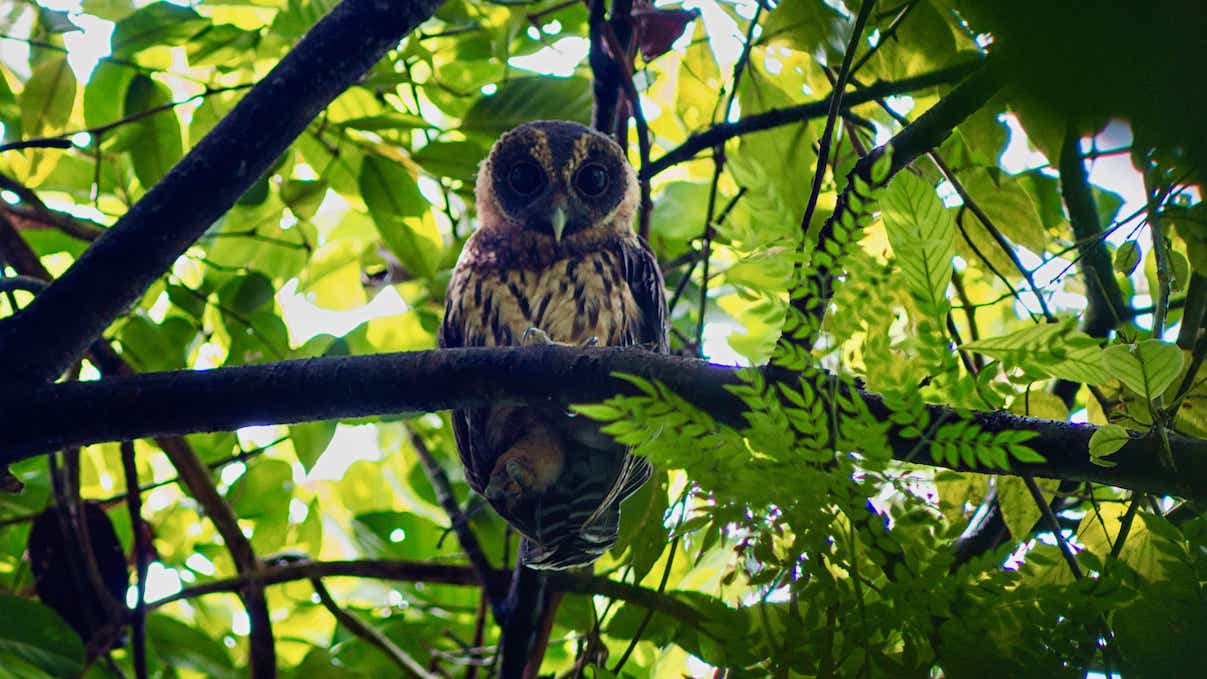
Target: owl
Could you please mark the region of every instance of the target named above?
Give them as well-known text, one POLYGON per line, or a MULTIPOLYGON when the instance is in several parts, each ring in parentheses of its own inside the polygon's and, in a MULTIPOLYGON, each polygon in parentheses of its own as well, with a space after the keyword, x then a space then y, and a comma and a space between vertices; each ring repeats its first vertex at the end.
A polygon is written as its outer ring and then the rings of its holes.
MULTIPOLYGON (((631 230, 640 199, 636 175, 619 146, 606 136, 574 122, 541 121, 522 125, 501 136, 481 166, 475 183, 479 229, 468 239, 450 281, 439 339, 441 347, 488 347, 551 342, 576 345, 641 345, 664 354, 667 350, 667 310, 660 270, 648 245, 631 230)), ((621 502, 637 490, 651 475, 649 463, 600 433, 588 421, 557 408, 499 406, 454 411, 451 422, 469 485, 524 537, 520 555, 524 564, 537 569, 562 569, 591 564, 616 543, 621 502)))

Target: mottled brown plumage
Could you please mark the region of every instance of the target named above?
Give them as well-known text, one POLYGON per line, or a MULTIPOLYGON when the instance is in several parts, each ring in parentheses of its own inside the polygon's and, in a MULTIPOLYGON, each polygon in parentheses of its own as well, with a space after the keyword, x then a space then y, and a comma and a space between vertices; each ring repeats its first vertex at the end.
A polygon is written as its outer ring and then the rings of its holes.
MULTIPOLYGON (((637 180, 621 149, 607 137, 575 123, 544 121, 523 125, 502 136, 479 171, 476 189, 479 229, 467 242, 450 283, 440 341, 442 347, 516 345, 535 337, 568 344, 643 345, 655 351, 667 351, 666 305, 659 268, 647 245, 630 228, 640 199, 637 180)), ((620 502, 643 484, 650 474, 649 464, 599 433, 590 423, 559 410, 499 407, 457 411, 453 415, 455 434, 468 481, 510 523, 526 537, 524 559, 533 568, 561 568, 589 564, 605 552, 616 540, 620 502)))

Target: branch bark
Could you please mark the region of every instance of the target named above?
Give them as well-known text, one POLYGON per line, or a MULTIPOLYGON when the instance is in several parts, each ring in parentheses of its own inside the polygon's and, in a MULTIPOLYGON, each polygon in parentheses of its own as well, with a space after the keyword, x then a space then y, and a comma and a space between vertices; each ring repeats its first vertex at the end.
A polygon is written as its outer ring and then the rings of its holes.
MULTIPOLYGON (((451 349, 351 357, 326 357, 211 370, 152 373, 112 378, 101 381, 37 385, 19 393, 0 393, 0 410, 7 418, 0 430, 0 464, 9 464, 51 449, 164 434, 233 430, 244 426, 509 404, 549 405, 598 401, 620 393, 632 393, 632 386, 613 376, 617 372, 657 379, 730 427, 745 427, 743 403, 726 389, 740 381, 736 369, 692 359, 658 355, 636 348, 540 347, 451 349)), ((1017 416, 1007 412, 971 413, 972 420, 986 431, 1029 430, 1040 434, 1028 444, 1047 458, 1040 464, 1015 464, 1009 473, 1096 482, 1148 492, 1175 494, 1186 487, 1194 497, 1207 497, 1207 441, 1171 435, 1177 474, 1155 463, 1159 441, 1139 434, 1111 457, 1118 466, 1107 469, 1090 463, 1087 443, 1097 427, 1017 416)), ((889 435, 896 457, 903 460, 914 453, 918 441, 901 437, 892 428, 889 435)), ((891 413, 877 394, 859 392, 873 415, 885 421, 891 413)), ((931 421, 961 417, 952 407, 930 405, 931 421)), ((986 473, 1002 473, 998 470, 960 465, 957 469, 986 473)), ((824 394, 835 385, 821 385, 824 394)))
POLYGON ((345 0, 318 22, 264 79, 255 85, 225 118, 131 208, 129 212, 90 247, 67 272, 18 315, 0 325, 0 371, 14 381, 41 382, 54 379, 159 278, 186 249, 262 175, 315 116, 435 10, 441 1, 387 2, 380 0, 345 0))

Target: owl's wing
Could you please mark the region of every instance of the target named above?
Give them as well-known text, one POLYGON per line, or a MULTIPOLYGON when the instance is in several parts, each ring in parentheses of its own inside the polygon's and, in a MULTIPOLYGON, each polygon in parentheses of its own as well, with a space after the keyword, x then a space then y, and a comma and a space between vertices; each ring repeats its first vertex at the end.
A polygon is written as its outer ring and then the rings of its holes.
MULTIPOLYGON (((483 492, 492 469, 477 463, 488 459, 484 451, 477 450, 477 446, 485 445, 488 437, 486 431, 490 410, 483 408, 452 410, 451 420, 457 447, 468 484, 477 492, 483 492)), ((470 274, 470 270, 459 267, 454 271, 448 288, 444 318, 438 332, 438 343, 441 348, 456 348, 470 346, 481 346, 485 343, 484 338, 476 338, 469 335, 464 317, 466 312, 462 303, 470 274)))
POLYGON ((669 353, 668 324, 668 310, 665 296, 663 278, 655 256, 646 241, 638 236, 623 240, 621 247, 623 274, 642 316, 639 323, 637 343, 647 345, 658 353, 669 353))
MULTIPOLYGON (((636 343, 646 346, 659 353, 669 353, 668 324, 668 312, 662 275, 655 256, 646 241, 637 236, 622 241, 621 248, 623 275, 641 314, 636 331, 636 343)), ((626 453, 618 476, 598 508, 586 522, 588 526, 638 490, 652 474, 652 467, 647 458, 626 453)))

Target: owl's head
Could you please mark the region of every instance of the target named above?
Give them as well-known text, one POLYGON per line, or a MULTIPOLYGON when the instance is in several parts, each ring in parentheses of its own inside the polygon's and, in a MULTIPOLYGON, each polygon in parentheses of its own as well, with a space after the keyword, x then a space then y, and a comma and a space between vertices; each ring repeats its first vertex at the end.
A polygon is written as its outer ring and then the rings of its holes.
POLYGON ((636 175, 620 147, 607 136, 577 123, 562 121, 538 121, 519 126, 500 137, 479 170, 476 186, 477 207, 482 228, 510 228, 544 235, 556 241, 630 229, 640 199, 636 175))

